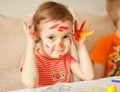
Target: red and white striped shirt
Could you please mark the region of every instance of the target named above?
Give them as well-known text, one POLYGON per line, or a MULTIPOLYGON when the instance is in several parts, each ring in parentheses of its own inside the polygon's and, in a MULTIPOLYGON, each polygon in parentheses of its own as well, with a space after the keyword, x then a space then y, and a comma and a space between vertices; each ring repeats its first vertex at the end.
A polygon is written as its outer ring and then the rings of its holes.
MULTIPOLYGON (((54 84, 60 82, 70 82, 70 78, 71 66, 71 62, 75 60, 74 59, 69 53, 66 54, 62 57, 58 59, 53 58, 55 59, 53 59, 47 58, 41 55, 38 51, 39 50, 38 48, 35 52, 36 56, 37 64, 39 72, 39 82, 37 86, 38 87, 40 87, 54 84)), ((22 72, 23 65, 24 67, 25 56, 24 56, 21 61, 21 65, 20 69, 22 72)))

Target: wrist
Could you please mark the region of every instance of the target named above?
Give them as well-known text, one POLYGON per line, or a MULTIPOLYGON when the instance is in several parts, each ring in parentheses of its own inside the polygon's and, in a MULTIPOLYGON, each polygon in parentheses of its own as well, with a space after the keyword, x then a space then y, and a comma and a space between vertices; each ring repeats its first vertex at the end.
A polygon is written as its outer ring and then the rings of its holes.
POLYGON ((86 46, 85 44, 79 44, 78 50, 79 49, 80 50, 87 47, 86 46))
POLYGON ((31 48, 35 49, 36 45, 34 40, 28 40, 27 48, 31 48))

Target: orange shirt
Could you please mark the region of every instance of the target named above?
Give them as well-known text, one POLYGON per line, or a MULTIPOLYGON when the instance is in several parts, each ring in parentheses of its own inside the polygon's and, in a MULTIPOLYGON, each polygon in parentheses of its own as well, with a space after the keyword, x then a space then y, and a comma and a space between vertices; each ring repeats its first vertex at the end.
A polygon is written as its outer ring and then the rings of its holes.
POLYGON ((106 69, 105 72, 105 76, 115 76, 120 75, 120 37, 119 39, 115 33, 112 33, 107 36, 102 38, 98 41, 90 55, 91 58, 93 62, 99 63, 100 64, 105 65, 106 69))
MULTIPOLYGON (((74 61, 74 58, 68 53, 64 55, 64 56, 59 59, 50 59, 43 56, 39 54, 38 50, 40 49, 37 49, 35 53, 36 53, 37 64, 39 72, 39 78, 40 76, 39 81, 39 85, 38 83, 37 87, 45 86, 53 84, 60 82, 70 82, 70 78, 71 66, 71 62, 74 61)), ((25 58, 24 56, 21 61, 21 65, 20 69, 22 72, 22 68, 24 68, 24 64, 25 58)))

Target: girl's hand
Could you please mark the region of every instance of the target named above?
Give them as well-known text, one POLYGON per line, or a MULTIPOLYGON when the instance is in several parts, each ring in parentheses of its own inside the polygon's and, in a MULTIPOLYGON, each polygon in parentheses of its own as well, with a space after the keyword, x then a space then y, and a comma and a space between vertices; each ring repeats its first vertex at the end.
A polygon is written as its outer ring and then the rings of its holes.
POLYGON ((34 31, 32 27, 32 25, 28 25, 25 21, 23 24, 23 26, 24 30, 27 36, 29 42, 35 47, 36 45, 36 40, 38 39, 38 35, 37 32, 34 31))
POLYGON ((78 24, 77 21, 75 20, 75 26, 74 26, 75 28, 74 29, 75 29, 75 33, 74 32, 73 41, 77 49, 80 45, 83 45, 85 41, 85 40, 87 37, 88 36, 94 33, 94 31, 93 30, 87 32, 87 30, 89 29, 90 26, 90 24, 88 24, 85 26, 85 23, 86 21, 83 21, 80 27, 80 29, 78 29, 78 24), (84 26, 85 26, 85 27, 84 26))

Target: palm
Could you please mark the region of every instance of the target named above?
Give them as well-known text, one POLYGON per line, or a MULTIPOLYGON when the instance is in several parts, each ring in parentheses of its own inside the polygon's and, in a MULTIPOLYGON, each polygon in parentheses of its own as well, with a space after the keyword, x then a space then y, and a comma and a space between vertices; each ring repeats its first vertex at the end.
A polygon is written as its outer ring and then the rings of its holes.
POLYGON ((78 48, 80 44, 81 45, 85 43, 84 42, 87 37, 88 36, 94 33, 93 29, 92 31, 86 32, 89 28, 90 26, 90 24, 87 24, 85 27, 85 22, 87 21, 83 21, 79 29, 78 28, 78 24, 76 20, 75 21, 75 29, 74 27, 75 31, 75 34, 73 36, 73 41, 76 47, 78 48))
POLYGON ((28 26, 26 22, 24 22, 23 25, 24 30, 27 36, 28 40, 35 41, 38 37, 37 38, 37 33, 32 30, 32 26, 28 26), (32 31, 33 31, 33 32, 32 33, 32 31))

